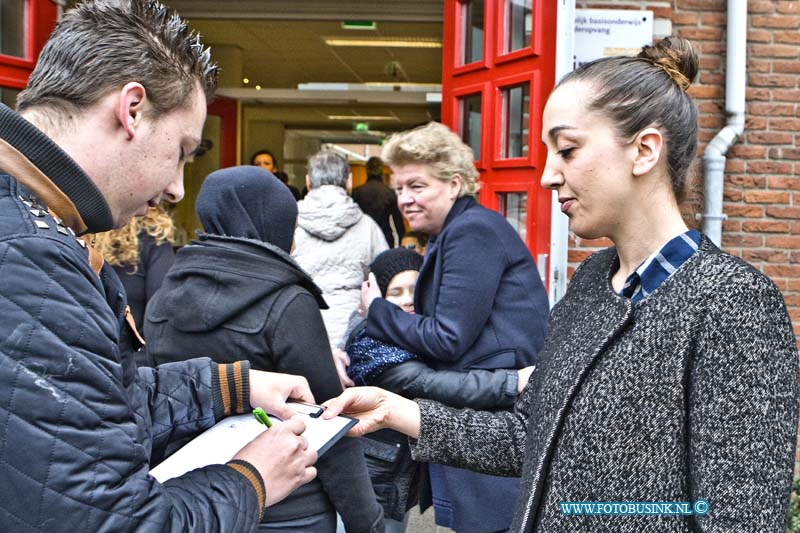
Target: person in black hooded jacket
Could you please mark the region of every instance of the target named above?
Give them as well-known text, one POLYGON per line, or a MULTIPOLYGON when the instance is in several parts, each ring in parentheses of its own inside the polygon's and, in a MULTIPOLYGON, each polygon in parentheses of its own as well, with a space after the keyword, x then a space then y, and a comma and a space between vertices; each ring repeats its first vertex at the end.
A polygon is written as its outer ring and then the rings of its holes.
MULTIPOLYGON (((343 392, 335 368, 320 310, 327 307, 320 290, 290 255, 297 216, 297 205, 290 191, 268 171, 252 166, 241 166, 215 171, 205 179, 197 200, 196 209, 205 233, 180 251, 160 290, 148 306, 145 322, 149 356, 155 364, 182 360, 196 352, 218 354, 216 361, 223 362, 247 355, 253 368, 301 375, 306 378, 317 401, 324 401, 343 392)), ((259 530, 274 531, 335 532, 335 512, 340 513, 348 532, 383 531, 382 509, 376 501, 358 440, 344 438, 322 456, 317 464, 318 478, 296 490, 283 501, 267 510, 259 530)))

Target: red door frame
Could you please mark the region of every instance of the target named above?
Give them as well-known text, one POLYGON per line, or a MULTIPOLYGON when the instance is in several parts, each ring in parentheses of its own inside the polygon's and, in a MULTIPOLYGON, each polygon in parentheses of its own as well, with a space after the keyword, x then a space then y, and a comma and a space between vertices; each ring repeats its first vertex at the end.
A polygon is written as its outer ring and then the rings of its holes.
POLYGON ((0 86, 23 90, 35 65, 40 52, 55 26, 58 14, 58 6, 51 0, 27 0, 25 8, 25 57, 22 58, 0 54, 0 86))
MULTIPOLYGON (((532 18, 531 45, 509 53, 504 53, 506 1, 500 0, 485 0, 484 13, 483 56, 481 60, 465 65, 460 64, 463 27, 461 19, 462 8, 470 0, 445 0, 444 13, 442 88, 442 122, 456 132, 460 131, 460 99, 468 95, 481 94, 481 136, 480 157, 476 164, 481 176, 482 186, 479 198, 482 205, 495 210, 499 209, 498 192, 527 192, 527 245, 538 263, 543 254, 549 257, 550 239, 551 194, 540 187, 539 182, 546 157, 546 150, 539 140, 542 114, 546 99, 555 81, 557 3, 550 0, 531 0, 532 18), (520 158, 501 158, 503 135, 503 89, 525 82, 530 84, 530 101, 528 131, 528 155, 520 158)), ((548 264, 538 264, 541 270, 546 273, 548 264)))
POLYGON ((237 165, 238 102, 234 99, 218 96, 212 103, 208 105, 208 115, 220 116, 220 169, 237 165))

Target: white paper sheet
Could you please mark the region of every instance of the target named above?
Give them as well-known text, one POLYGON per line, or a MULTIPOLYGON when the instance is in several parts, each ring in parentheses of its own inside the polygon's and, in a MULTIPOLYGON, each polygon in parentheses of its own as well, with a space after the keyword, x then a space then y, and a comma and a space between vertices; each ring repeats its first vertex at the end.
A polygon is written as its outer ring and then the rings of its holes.
MULTIPOLYGON (((149 472, 160 482, 182 475, 187 472, 211 464, 223 464, 231 460, 238 451, 267 429, 264 425, 260 424, 251 413, 225 418, 195 438, 149 472)), ((303 435, 309 442, 309 447, 315 449, 320 456, 341 437, 356 421, 350 417, 338 416, 332 419, 312 418, 319 410, 318 406, 290 402, 288 405, 301 414, 306 425, 306 429, 303 435)), ((273 424, 280 424, 280 420, 270 414, 273 424)))

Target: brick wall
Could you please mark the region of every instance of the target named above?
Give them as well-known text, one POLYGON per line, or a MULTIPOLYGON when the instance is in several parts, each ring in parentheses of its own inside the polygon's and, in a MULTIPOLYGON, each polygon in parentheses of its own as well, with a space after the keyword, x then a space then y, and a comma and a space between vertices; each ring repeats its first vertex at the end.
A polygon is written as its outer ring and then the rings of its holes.
MULTIPOLYGON (((783 0, 750 0, 748 4, 747 89, 746 125, 744 134, 728 153, 725 176, 723 212, 729 217, 723 224, 722 249, 744 258, 771 278, 782 291, 792 319, 796 336, 800 339, 800 175, 800 150, 797 146, 800 134, 800 2, 783 0)), ((694 189, 682 207, 688 223, 698 228, 694 215, 702 212, 702 165, 700 161, 705 145, 725 124, 724 92, 725 74, 726 2, 722 0, 620 1, 591 2, 578 0, 576 7, 606 9, 648 9, 654 12, 656 38, 672 33, 690 39, 700 52, 700 75, 689 92, 696 100, 700 113, 700 144, 694 189)), ((569 259, 570 272, 593 251, 610 244, 607 240, 593 241, 582 240, 572 235, 570 242, 569 259)), ((798 449, 795 472, 800 471, 800 449, 798 449)))

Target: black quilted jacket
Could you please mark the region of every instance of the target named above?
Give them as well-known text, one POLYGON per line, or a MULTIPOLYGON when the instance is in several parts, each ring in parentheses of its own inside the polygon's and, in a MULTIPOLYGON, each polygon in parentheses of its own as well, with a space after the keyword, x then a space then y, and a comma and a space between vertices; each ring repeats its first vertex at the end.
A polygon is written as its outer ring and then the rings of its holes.
POLYGON ((798 361, 794 334, 781 294, 770 280, 742 261, 720 251, 705 237, 699 250, 654 292, 636 304, 612 292, 609 276, 617 268, 614 248, 591 256, 574 275, 565 298, 554 307, 540 363, 511 414, 453 410, 428 401, 420 401, 422 422, 419 441, 413 451, 415 460, 443 462, 495 474, 523 476, 512 532, 740 532, 784 532, 786 527, 798 418, 798 361), (710 507, 706 516, 565 516, 561 511, 560 502, 693 502, 704 498, 710 507))
POLYGON ((75 230, 109 227, 108 206, 79 167, 40 132, 4 106, 0 108, 0 169, 15 169, 16 178, 0 170, 0 481, 0 531, 92 532, 103 531, 254 531, 262 511, 263 500, 244 473, 226 465, 211 466, 161 484, 148 475, 150 455, 173 440, 198 433, 237 407, 221 401, 219 371, 246 375, 247 365, 217 365, 206 359, 136 370, 133 360, 121 357, 118 345, 125 303, 119 278, 106 266, 97 274, 90 263, 88 249, 76 239, 75 230), (42 197, 56 198, 64 191, 78 209, 58 211, 55 204, 46 205, 42 197), (64 220, 46 213, 53 208, 64 220), (47 193, 33 195, 31 187, 47 193), (60 192, 53 183, 63 184, 60 192))

